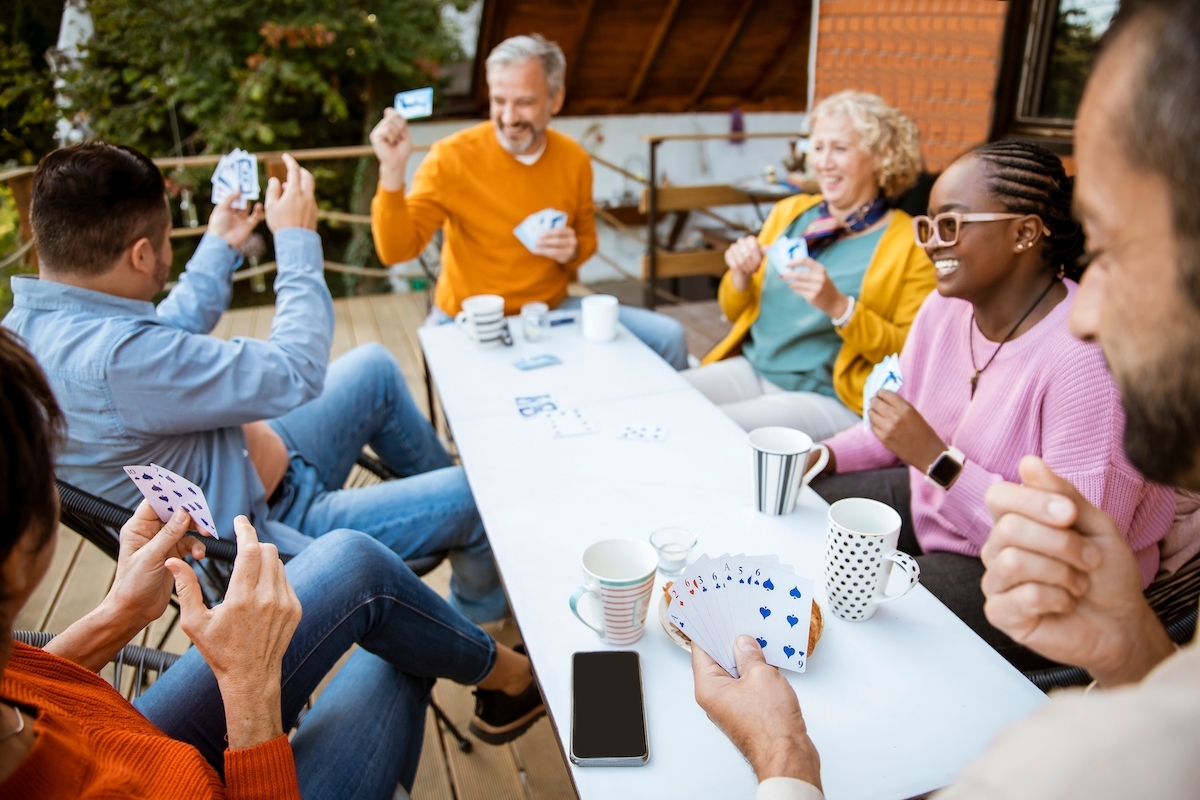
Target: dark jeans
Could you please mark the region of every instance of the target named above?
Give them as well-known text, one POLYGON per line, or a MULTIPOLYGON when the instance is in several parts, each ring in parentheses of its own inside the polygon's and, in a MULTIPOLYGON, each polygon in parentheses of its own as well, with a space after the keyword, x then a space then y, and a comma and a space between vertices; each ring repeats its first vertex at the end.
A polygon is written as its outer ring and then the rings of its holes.
POLYGON ((911 514, 910 471, 906 467, 836 474, 814 480, 810 486, 829 503, 849 497, 869 498, 885 503, 900 513, 902 522, 898 548, 915 557, 921 568, 920 581, 927 589, 1015 667, 1023 672, 1056 665, 1016 642, 988 622, 984 613, 985 597, 980 586, 985 567, 978 558, 945 552, 924 553, 917 541, 911 514))

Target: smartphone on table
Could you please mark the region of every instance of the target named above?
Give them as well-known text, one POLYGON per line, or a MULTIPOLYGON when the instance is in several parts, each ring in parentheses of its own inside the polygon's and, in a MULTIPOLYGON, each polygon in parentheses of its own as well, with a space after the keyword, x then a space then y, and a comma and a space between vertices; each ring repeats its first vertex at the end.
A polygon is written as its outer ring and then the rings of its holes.
POLYGON ((641 766, 648 762, 648 742, 639 655, 633 651, 596 651, 573 653, 572 683, 571 762, 581 766, 641 766))

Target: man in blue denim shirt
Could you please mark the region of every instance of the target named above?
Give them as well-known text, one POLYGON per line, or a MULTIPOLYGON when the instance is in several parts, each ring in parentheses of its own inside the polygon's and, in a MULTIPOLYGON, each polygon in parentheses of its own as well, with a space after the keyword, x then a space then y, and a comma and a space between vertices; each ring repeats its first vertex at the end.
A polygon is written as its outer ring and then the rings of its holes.
POLYGON ((232 196, 214 210, 207 231, 177 285, 156 308, 151 302, 168 280, 171 265, 170 218, 162 175, 148 158, 127 148, 92 142, 48 157, 35 175, 32 218, 41 264, 41 277, 13 280, 14 307, 2 324, 23 337, 49 377, 69 422, 69 439, 58 461, 59 478, 132 509, 141 497, 121 467, 154 462, 194 481, 205 491, 222 537, 233 537, 233 517, 243 513, 283 552, 296 553, 316 537, 341 527, 367 532, 406 559, 448 551, 454 570, 451 603, 475 622, 502 618, 508 607, 464 472, 453 465, 431 427, 415 407, 395 360, 378 344, 357 348, 331 365, 327 362, 335 323, 332 303, 324 278, 312 176, 287 155, 287 182, 268 181, 265 218, 274 235, 277 261, 276 312, 269 338, 221 340, 208 335, 230 302, 232 272, 242 261, 237 249, 265 216, 262 205, 238 213, 232 196), (404 479, 355 490, 340 489, 365 443, 404 479))

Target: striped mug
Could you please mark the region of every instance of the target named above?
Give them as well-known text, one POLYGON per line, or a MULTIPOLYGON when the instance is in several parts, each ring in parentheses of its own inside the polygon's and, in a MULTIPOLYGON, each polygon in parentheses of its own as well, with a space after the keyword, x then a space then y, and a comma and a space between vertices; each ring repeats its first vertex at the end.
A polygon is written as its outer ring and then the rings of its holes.
POLYGON ((643 634, 647 610, 654 586, 658 560, 655 548, 643 541, 618 538, 600 541, 587 548, 583 553, 582 562, 585 584, 573 593, 569 602, 571 610, 579 620, 592 629, 608 644, 625 645, 637 641, 643 634), (580 612, 579 602, 584 595, 590 595, 599 601, 602 619, 598 625, 590 621, 580 612))
POLYGON ((795 429, 783 427, 762 427, 749 432, 748 439, 752 453, 755 500, 757 510, 762 513, 776 516, 790 514, 794 510, 801 488, 824 469, 829 459, 829 450, 823 444, 815 444, 807 434, 795 429), (814 449, 820 449, 821 455, 811 469, 805 470, 809 454, 814 449))

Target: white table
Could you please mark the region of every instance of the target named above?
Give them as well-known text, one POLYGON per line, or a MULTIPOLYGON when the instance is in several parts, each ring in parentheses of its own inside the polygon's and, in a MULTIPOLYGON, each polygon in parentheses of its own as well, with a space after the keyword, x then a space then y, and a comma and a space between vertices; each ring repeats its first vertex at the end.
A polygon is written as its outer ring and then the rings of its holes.
MULTIPOLYGON (((592 542, 609 537, 643 538, 660 526, 685 526, 700 538, 695 554, 773 554, 816 581, 821 606, 826 503, 807 488, 795 513, 778 519, 758 514, 752 507, 750 463, 745 433, 625 329, 607 345, 584 342, 577 324, 554 328, 550 341, 525 343, 514 323, 515 346, 480 351, 451 325, 418 332, 563 751, 570 751, 571 653, 609 648, 571 615, 566 599, 581 582, 580 554, 592 542), (581 407, 601 431, 580 437, 552 439, 544 420, 520 418, 514 397, 549 392, 563 407, 581 407), (615 434, 626 424, 667 425, 670 429, 665 443, 622 441, 615 434), (511 365, 519 357, 546 352, 558 354, 563 364, 524 373, 511 365)), ((798 695, 812 738, 819 750, 827 798, 906 798, 946 785, 1006 724, 1026 716, 1047 699, 921 586, 906 597, 883 607, 868 623, 849 623, 825 612, 825 630, 804 674, 785 673, 798 695)), ((650 746, 650 763, 638 768, 583 768, 570 766, 581 799, 753 798, 756 782, 749 766, 694 702, 690 657, 659 627, 656 593, 643 638, 633 648, 641 654, 650 746)))

